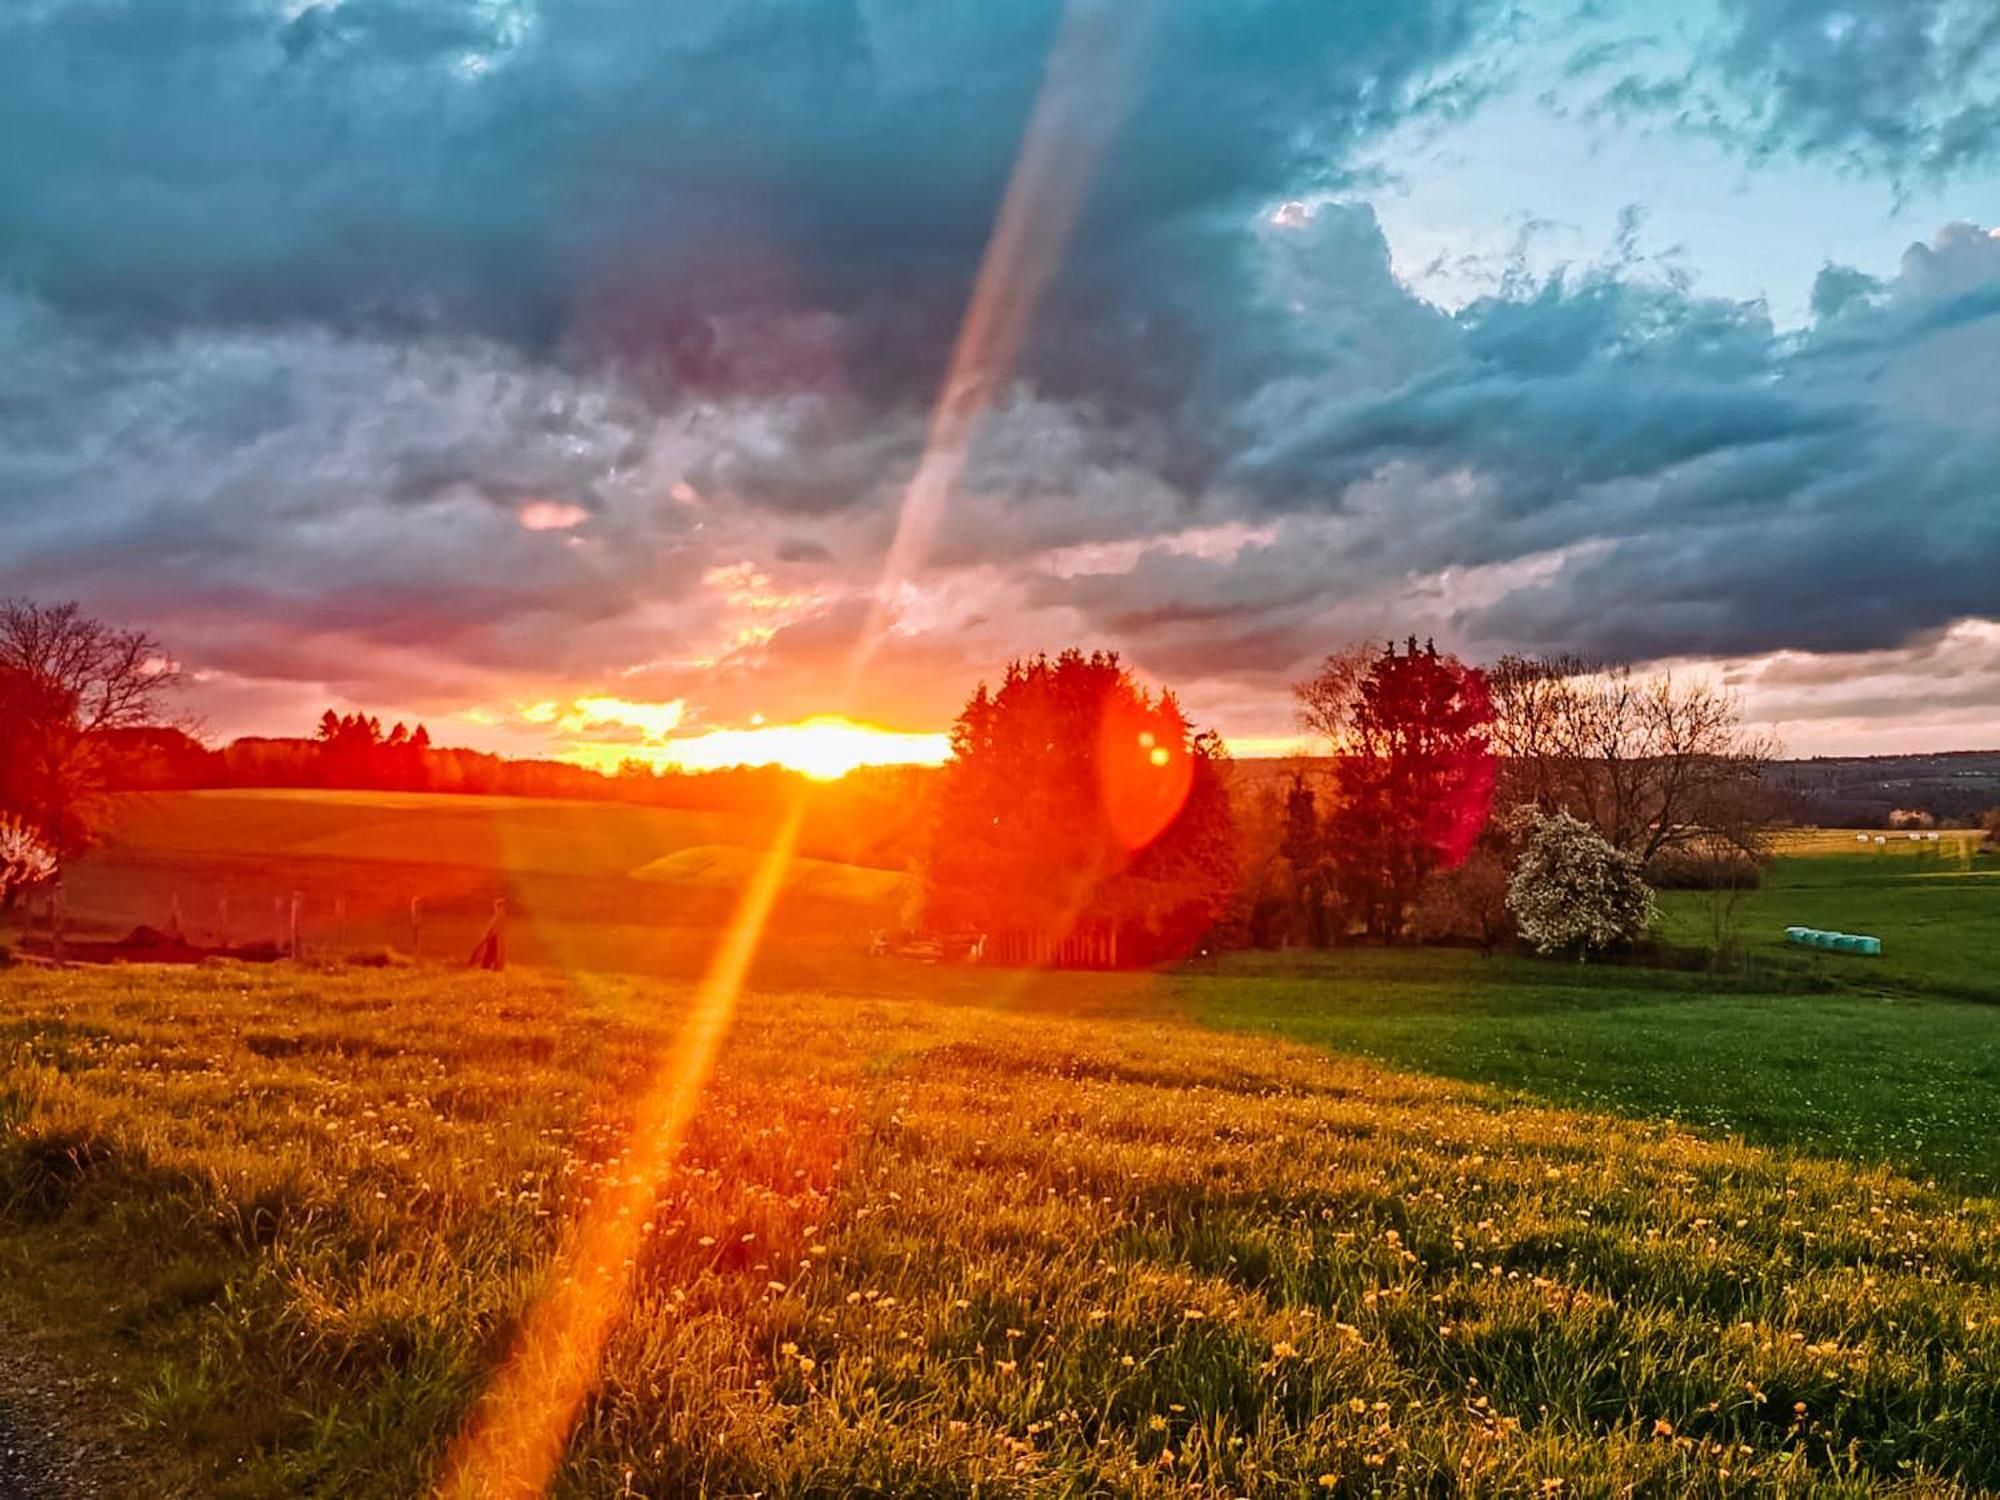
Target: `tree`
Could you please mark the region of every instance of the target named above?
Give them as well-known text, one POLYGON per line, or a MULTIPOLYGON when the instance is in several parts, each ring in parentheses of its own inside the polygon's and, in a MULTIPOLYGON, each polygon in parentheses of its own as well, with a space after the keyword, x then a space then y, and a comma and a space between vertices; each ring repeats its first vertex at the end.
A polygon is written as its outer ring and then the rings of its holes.
POLYGON ((1734 696, 1706 681, 1636 675, 1629 667, 1562 657, 1506 657, 1487 673, 1496 710, 1494 737, 1505 771, 1504 801, 1569 813, 1592 826, 1603 838, 1649 867, 1662 856, 1682 851, 1714 860, 1729 855, 1761 861, 1771 809, 1765 777, 1778 748, 1770 738, 1744 732, 1734 696))
POLYGON ((103 786, 103 747, 110 734, 155 723, 177 679, 176 669, 158 642, 142 631, 115 628, 84 615, 75 603, 45 606, 21 599, 0 600, 0 809, 29 824, 59 859, 71 857, 89 844, 100 821, 103 786))
POLYGON ((1307 941, 1314 947, 1326 947, 1331 937, 1328 906, 1331 884, 1324 827, 1317 808, 1316 795, 1301 773, 1295 773, 1285 800, 1285 818, 1280 851, 1292 874, 1292 903, 1299 916, 1307 941))
POLYGON ((1134 962, 1188 949, 1209 929, 1229 898, 1235 876, 1235 842, 1220 740, 1190 727, 1170 693, 1156 698, 1135 685, 1115 654, 1071 652, 1010 664, 997 692, 980 684, 953 727, 953 756, 942 771, 923 869, 922 921, 935 931, 986 932, 994 955, 1035 961, 1134 962))
POLYGON ((1472 942, 1488 955, 1514 935, 1514 921, 1507 904, 1509 880, 1506 840, 1490 826, 1464 861, 1453 868, 1440 870, 1427 882, 1410 916, 1416 938, 1422 942, 1472 942))
POLYGON ((1364 656, 1355 649, 1329 657, 1319 673, 1294 687, 1302 724, 1332 742, 1336 799, 1324 823, 1335 894, 1344 910, 1360 917, 1370 938, 1393 942, 1405 933, 1410 910, 1433 871, 1454 867, 1467 857, 1488 817, 1494 784, 1493 756, 1487 733, 1493 714, 1481 672, 1412 638, 1400 653, 1393 642, 1364 656))
POLYGON ((1586 823, 1561 810, 1550 815, 1530 806, 1522 808, 1515 830, 1521 849, 1508 889, 1507 902, 1524 939, 1539 953, 1575 952, 1579 957, 1638 942, 1655 919, 1654 893, 1644 881, 1638 856, 1612 845, 1586 823))
POLYGON ((0 813, 0 910, 11 908, 23 892, 54 877, 58 868, 55 853, 25 821, 0 813))
POLYGON ((397 721, 385 735, 378 717, 356 713, 342 715, 329 708, 321 716, 315 735, 320 783, 329 787, 398 790, 422 790, 431 780, 430 737, 421 723, 413 732, 397 721))

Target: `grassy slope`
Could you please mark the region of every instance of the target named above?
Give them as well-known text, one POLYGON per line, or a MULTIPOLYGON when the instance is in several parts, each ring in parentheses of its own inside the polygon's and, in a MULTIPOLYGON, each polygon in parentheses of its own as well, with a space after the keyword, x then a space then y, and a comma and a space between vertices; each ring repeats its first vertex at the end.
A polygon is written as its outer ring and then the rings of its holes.
POLYGON ((1701 976, 1427 952, 1334 954, 1313 962, 1236 960, 1224 985, 1197 978, 1176 981, 1185 1004, 1204 1021, 1229 1028, 1267 1031, 1396 1066, 1487 1084, 1559 1105, 1676 1121, 1716 1135, 1740 1134, 1751 1142, 1887 1164, 1987 1194, 2000 1187, 2000 1013, 1995 1007, 1919 997, 1881 997, 1850 992, 1767 994, 1712 989, 1701 976))
MULTIPOLYGON (((197 942, 283 939, 292 892, 302 897, 304 939, 311 953, 336 957, 363 950, 412 950, 411 900, 423 903, 422 949, 429 957, 465 955, 485 928, 497 896, 510 903, 509 951, 520 962, 681 976, 698 973, 712 948, 713 932, 732 910, 767 830, 755 820, 723 814, 546 800, 369 792, 234 790, 130 795, 121 799, 113 837, 71 872, 67 888, 73 933, 115 937, 140 922, 163 926, 177 902, 184 927, 197 942)), ((820 860, 801 860, 775 917, 783 948, 766 956, 764 982, 789 985, 865 945, 868 932, 897 922, 903 879, 893 872, 820 860)))
MULTIPOLYGON (((1880 854, 1836 833, 1818 835, 1810 854, 1776 859, 1762 888, 1738 897, 1731 917, 1748 952, 1768 956, 1797 953, 1784 947, 1783 928, 1798 925, 1877 935, 1885 940, 1881 959, 1797 954, 1797 961, 1839 981, 1886 989, 2000 1001, 2000 861, 1988 856, 1959 858, 1954 841, 1963 836, 1948 831, 1937 846, 1891 841, 1880 854)), ((1716 913, 1729 907, 1727 895, 1672 891, 1663 897, 1664 935, 1673 941, 1713 946, 1716 913)))
MULTIPOLYGON (((1454 1472, 1490 1489, 1555 1475, 1671 1493, 1826 1482, 1844 1464, 1860 1493, 1914 1466, 1998 1486, 1995 1205, 1954 1196, 2000 1182, 2000 1009, 1917 998, 1913 991, 1991 987, 1994 893, 1898 854, 1789 862, 1742 910, 1750 936, 1798 919, 1883 932, 1890 961, 1824 969, 1897 994, 1723 995, 1685 977, 1429 953, 1240 958, 1219 975, 1038 980, 857 962, 858 906, 791 897, 686 1168, 668 1188, 636 1315, 572 1452, 571 1492, 616 1493, 628 1466, 640 1489, 842 1493, 916 1474, 930 1489, 1147 1490, 1436 1487, 1454 1472), (1410 1078, 1233 1031, 1285 1037, 1503 1091, 1410 1078), (1690 1431, 1750 1446, 1732 1456, 1679 1443, 1690 1431), (1660 1119, 1751 1143, 1704 1146, 1660 1119), (1624 1115, 1550 1113, 1523 1099, 1624 1115)), ((411 1493, 492 1363, 633 1077, 672 1035, 680 991, 617 980, 215 969, 0 976, 0 1325, 72 1328, 80 1358, 125 1372, 150 1433, 237 1493, 411 1493), (56 1288, 117 1287, 104 1305, 56 1288)), ((536 803, 488 810, 514 832, 483 854, 433 828, 419 844, 500 865, 524 912, 516 952, 585 966, 691 972, 730 893, 630 880, 623 871, 716 841, 698 822, 585 843, 561 804, 543 838, 520 832, 536 803)), ((322 881, 461 880, 467 920, 482 919, 494 869, 253 849, 347 838, 384 800, 264 795, 216 817, 185 805, 111 863, 119 878, 322 881)), ((1677 896, 1669 917, 1691 939, 1707 898, 1677 896)))
MULTIPOLYGON (((662 1186, 632 1308, 571 1447, 563 1493, 1175 1493, 1532 1491, 1550 1477, 1603 1493, 1865 1493, 1917 1478, 2000 1485, 2000 1207, 1873 1170, 1709 1142, 1670 1127, 1533 1107, 1288 1043, 1189 1025, 1162 980, 1058 977, 1018 990, 1003 976, 883 967, 875 984, 927 990, 927 998, 773 995, 747 1001, 681 1166, 662 1186)), ((135 1410, 157 1439, 199 1455, 228 1494, 402 1495, 417 1491, 531 1295, 560 1222, 615 1163, 619 1099, 671 1041, 683 996, 658 984, 436 973, 323 974, 223 969, 8 975, 0 1260, 18 1297, 78 1281, 113 1289, 80 1339, 123 1349, 144 1368, 135 1410)), ((1178 1003, 1268 1021, 1273 980, 1180 981, 1178 1003)))

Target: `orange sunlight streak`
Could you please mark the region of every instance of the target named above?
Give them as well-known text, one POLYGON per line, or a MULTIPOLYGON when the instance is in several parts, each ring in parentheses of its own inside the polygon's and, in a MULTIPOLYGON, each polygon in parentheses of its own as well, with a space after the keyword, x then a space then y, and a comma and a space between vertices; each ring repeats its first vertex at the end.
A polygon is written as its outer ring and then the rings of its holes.
POLYGON ((608 1182, 579 1220, 552 1269, 552 1285, 532 1309, 516 1340, 514 1351, 451 1453, 439 1493, 451 1497, 529 1497, 542 1495, 560 1462, 577 1411, 595 1381, 604 1345, 628 1298, 631 1271, 656 1185, 676 1155, 727 1027, 799 834, 803 805, 795 802, 742 898, 724 939, 699 986, 691 1015, 636 1106, 633 1129, 624 1146, 626 1168, 614 1187, 608 1182))
MULTIPOLYGON (((543 1494, 559 1466, 577 1412, 595 1380, 605 1343, 627 1300, 646 1206, 664 1169, 672 1160, 722 1041, 795 848, 804 813, 804 791, 796 792, 699 988, 693 1015, 636 1106, 626 1172, 617 1191, 603 1193, 585 1210, 551 1270, 552 1288, 532 1310, 505 1365, 449 1454, 439 1493, 454 1497, 531 1497, 543 1494)), ((1074 0, 1067 9, 929 426, 927 447, 908 486, 871 614, 850 658, 847 693, 851 699, 887 627, 889 601, 925 558, 981 420, 1009 370, 1038 297, 1048 284, 1089 177, 1110 137, 1151 6, 1123 9, 1074 0)))

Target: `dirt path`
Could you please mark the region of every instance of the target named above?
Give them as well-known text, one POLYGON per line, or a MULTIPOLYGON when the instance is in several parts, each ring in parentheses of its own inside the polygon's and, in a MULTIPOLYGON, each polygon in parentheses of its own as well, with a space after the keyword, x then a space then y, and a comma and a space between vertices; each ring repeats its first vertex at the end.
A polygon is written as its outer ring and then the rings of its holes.
POLYGON ((94 1476, 103 1458, 92 1453, 92 1444, 65 1438, 63 1414, 75 1395, 63 1382, 33 1367, 29 1358, 12 1349, 0 1348, 0 1500, 65 1500, 108 1492, 94 1476))
POLYGON ((61 1348, 45 1332, 0 1299, 0 1500, 109 1500, 145 1494, 159 1500, 192 1492, 180 1473, 161 1473, 162 1465, 123 1435, 116 1377, 105 1372, 77 1371, 73 1349, 61 1348))

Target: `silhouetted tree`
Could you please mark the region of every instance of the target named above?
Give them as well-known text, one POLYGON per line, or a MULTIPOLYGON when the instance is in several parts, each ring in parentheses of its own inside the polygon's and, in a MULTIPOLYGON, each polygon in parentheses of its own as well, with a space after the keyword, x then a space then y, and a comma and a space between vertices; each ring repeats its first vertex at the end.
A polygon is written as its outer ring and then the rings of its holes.
POLYGON ((985 932, 996 955, 1039 961, 1133 962, 1192 947, 1215 920, 1233 889, 1236 849, 1219 739, 1191 729, 1170 693, 1156 699, 1136 686, 1114 654, 1071 652, 1010 664, 997 693, 980 684, 953 727, 953 757, 941 774, 924 868, 923 921, 935 930, 985 932))
POLYGON ((1361 920, 1369 937, 1390 942, 1404 935, 1410 909, 1433 871, 1458 865, 1470 852, 1490 812, 1495 771, 1488 731, 1494 715, 1481 672, 1412 638, 1400 653, 1392 643, 1363 661, 1354 651, 1330 657, 1321 672, 1295 689, 1304 723, 1334 742, 1336 799, 1325 820, 1328 856, 1340 905, 1361 920))
POLYGON ((60 860, 72 857, 90 844, 102 819, 105 751, 107 735, 155 722, 177 675, 159 643, 144 632, 115 628, 83 614, 75 603, 46 606, 20 599, 0 600, 0 809, 33 829, 60 860))
POLYGON ((316 736, 318 780, 327 787, 397 790, 421 790, 430 784, 430 740, 427 730, 419 724, 414 732, 398 721, 385 735, 378 718, 358 713, 341 715, 328 708, 319 721, 316 736))
POLYGON ((1316 795, 1301 773, 1295 773, 1286 797, 1284 831, 1280 851, 1292 874, 1292 899, 1306 940, 1314 947, 1325 947, 1331 938, 1327 906, 1331 881, 1324 827, 1318 811, 1316 795))

